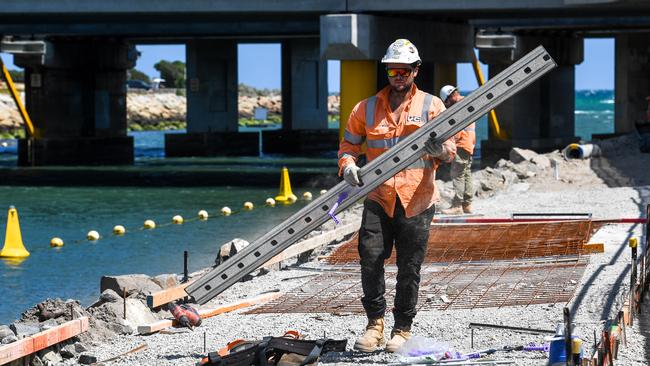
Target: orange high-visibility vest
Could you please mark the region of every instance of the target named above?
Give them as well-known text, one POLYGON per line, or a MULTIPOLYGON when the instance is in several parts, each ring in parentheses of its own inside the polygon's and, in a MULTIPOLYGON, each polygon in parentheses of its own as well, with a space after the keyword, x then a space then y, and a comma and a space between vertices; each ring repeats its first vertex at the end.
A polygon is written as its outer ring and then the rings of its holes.
MULTIPOLYGON (((388 149, 445 110, 444 104, 439 98, 421 91, 413 84, 398 121, 393 120, 388 98, 390 90, 389 85, 375 95, 360 102, 355 106, 349 117, 343 139, 340 143, 339 154, 339 174, 342 174, 344 167, 351 163, 355 163, 362 151, 362 143, 366 142, 366 153, 368 161, 371 161, 388 149)), ((426 154, 369 193, 368 198, 378 202, 389 216, 393 217, 397 197, 398 195, 408 217, 412 217, 422 212, 439 200, 439 194, 435 186, 435 171, 440 161, 426 154)), ((452 138, 443 143, 443 159, 448 162, 454 159, 456 148, 452 138)))
POLYGON ((455 142, 457 149, 462 149, 466 151, 472 156, 476 142, 475 123, 472 123, 464 129, 457 133, 454 137, 455 142))

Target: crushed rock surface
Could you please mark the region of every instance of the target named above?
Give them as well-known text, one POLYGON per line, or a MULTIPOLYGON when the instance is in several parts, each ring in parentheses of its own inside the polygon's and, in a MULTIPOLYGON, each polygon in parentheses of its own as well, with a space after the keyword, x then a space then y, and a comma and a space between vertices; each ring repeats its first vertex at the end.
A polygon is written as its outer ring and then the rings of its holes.
MULTIPOLYGON (((487 218, 508 217, 513 213, 591 213, 594 219, 635 218, 644 217, 646 207, 650 202, 650 154, 640 154, 628 136, 603 143, 603 157, 590 159, 564 161, 558 151, 545 156, 558 161, 559 180, 550 167, 541 168, 529 162, 515 164, 501 163, 489 173, 484 170, 474 173, 475 183, 480 187, 480 179, 488 175, 501 186, 483 190, 478 188, 474 206, 475 213, 487 218)), ((413 333, 446 344, 463 353, 484 349, 544 342, 543 336, 495 329, 474 330, 474 348, 470 348, 471 336, 469 322, 475 322, 553 330, 562 322, 564 305, 572 310, 575 335, 582 337, 589 356, 595 330, 599 332, 605 319, 615 316, 620 308, 629 285, 630 251, 626 243, 634 236, 641 242, 645 241, 642 225, 618 224, 605 226, 592 236, 590 243, 604 243, 605 253, 589 255, 589 263, 573 298, 568 304, 548 304, 465 310, 420 311, 414 320, 413 333)), ((121 357, 109 365, 193 365, 207 352, 215 351, 235 339, 260 339, 265 336, 281 336, 286 330, 297 330, 307 339, 328 338, 349 340, 345 353, 331 353, 321 358, 321 363, 336 365, 400 363, 400 356, 381 352, 366 354, 352 351, 353 341, 363 333, 366 321, 364 315, 302 314, 245 314, 248 308, 202 320, 204 324, 192 331, 181 331, 175 334, 121 335, 105 341, 91 343, 88 352, 102 361, 127 352, 143 344, 148 345, 145 350, 121 357), (208 347, 204 351, 204 339, 208 347)), ((315 259, 308 263, 291 265, 287 269, 254 276, 250 281, 238 283, 206 304, 206 308, 253 296, 271 290, 289 291, 311 280, 311 275, 324 264, 315 259)), ((633 326, 626 329, 627 345, 620 346, 617 365, 647 365, 650 354, 650 309, 645 308, 633 326)), ((540 352, 500 352, 491 359, 513 360, 515 365, 547 365, 547 354, 540 352)), ((360 218, 361 208, 358 204, 343 215, 346 223, 360 218)), ((450 182, 440 184, 443 197, 449 198, 450 182)), ((387 336, 393 323, 392 315, 387 313, 387 336)))

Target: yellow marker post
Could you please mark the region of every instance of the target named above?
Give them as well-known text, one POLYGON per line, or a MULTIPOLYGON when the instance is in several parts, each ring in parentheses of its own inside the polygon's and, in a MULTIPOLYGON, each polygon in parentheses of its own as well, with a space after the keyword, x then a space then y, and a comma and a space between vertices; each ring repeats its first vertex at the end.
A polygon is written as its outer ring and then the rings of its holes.
POLYGON ((285 203, 292 203, 297 201, 297 197, 293 193, 291 187, 289 175, 287 167, 283 167, 281 173, 281 179, 279 193, 275 198, 275 201, 285 203))
POLYGON ((30 254, 26 249, 22 241, 17 211, 14 206, 10 206, 8 213, 5 241, 2 251, 0 251, 0 257, 19 258, 24 258, 29 256, 30 254))
MULTIPOLYGON (((505 131, 501 129, 494 109, 492 109, 488 114, 488 119, 493 128, 494 135, 498 138, 502 140, 508 139, 508 135, 505 131)), ((477 81, 481 87, 485 82, 478 60, 472 51, 473 59, 472 63, 477 81)))
POLYGON ((349 115, 356 104, 360 101, 377 93, 377 70, 376 61, 372 60, 342 60, 340 64, 340 109, 339 140, 343 139, 345 129, 349 115))
POLYGON ((35 132, 34 127, 30 118, 19 96, 12 79, 1 58, 0 59, 0 63, 2 74, 8 86, 8 88, 13 99, 16 104, 20 114, 25 124, 29 137, 34 137, 35 132))

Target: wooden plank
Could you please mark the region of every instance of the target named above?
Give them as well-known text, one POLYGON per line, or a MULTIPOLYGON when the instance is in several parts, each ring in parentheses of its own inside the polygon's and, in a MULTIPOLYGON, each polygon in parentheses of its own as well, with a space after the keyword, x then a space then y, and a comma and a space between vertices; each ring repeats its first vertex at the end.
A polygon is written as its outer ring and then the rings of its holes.
MULTIPOLYGON (((263 303, 270 301, 283 295, 283 292, 273 292, 254 296, 256 297, 249 298, 226 304, 224 304, 212 309, 202 309, 198 310, 199 316, 203 319, 215 316, 220 314, 263 303)), ((164 319, 147 325, 139 326, 137 328, 139 334, 150 334, 172 326, 177 325, 176 321, 172 319, 164 319)))
POLYGON ((604 253, 604 243, 589 243, 583 245, 582 250, 583 254, 589 254, 604 253))
MULTIPOLYGON (((282 261, 327 244, 336 239, 354 232, 360 227, 360 222, 345 225, 333 230, 311 238, 304 240, 293 245, 271 259, 262 266, 267 267, 282 261)), ((188 296, 184 289, 193 282, 192 281, 170 288, 153 293, 147 296, 147 305, 151 308, 159 307, 168 303, 188 296)))
POLYGON ((82 317, 65 323, 53 328, 37 333, 33 335, 9 344, 0 347, 0 364, 4 364, 20 358, 24 357, 75 336, 88 330, 89 322, 87 317, 82 317))
POLYGON ((151 294, 147 296, 147 305, 151 308, 159 307, 175 300, 183 298, 188 296, 184 289, 189 285, 190 285, 192 281, 190 281, 183 284, 159 291, 151 294))

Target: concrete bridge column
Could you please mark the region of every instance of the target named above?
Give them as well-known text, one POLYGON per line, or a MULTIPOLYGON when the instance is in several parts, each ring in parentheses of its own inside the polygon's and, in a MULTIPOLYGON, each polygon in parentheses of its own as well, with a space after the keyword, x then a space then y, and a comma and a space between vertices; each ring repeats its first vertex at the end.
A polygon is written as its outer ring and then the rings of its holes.
POLYGON ((447 83, 455 83, 455 62, 472 62, 473 28, 467 24, 434 22, 430 21, 406 20, 361 14, 335 14, 321 16, 321 54, 328 59, 342 60, 341 85, 341 124, 346 121, 352 108, 357 102, 374 94, 388 84, 384 67, 379 63, 389 45, 398 38, 407 38, 415 44, 423 62, 416 81, 419 88, 436 96, 441 86, 447 83), (376 67, 376 85, 353 83, 345 83, 344 70, 353 62, 366 64, 366 71, 376 67))
POLYGON ((648 103, 645 98, 650 95, 650 34, 646 33, 618 34, 615 39, 615 133, 629 133, 635 130, 635 122, 644 121, 648 103))
POLYGON ((250 155, 258 155, 258 134, 239 134, 238 129, 238 90, 237 43, 233 40, 213 40, 197 39, 186 42, 187 116, 187 134, 165 134, 165 148, 166 156, 175 156, 250 155))
POLYGON ((324 151, 336 149, 337 131, 328 129, 328 108, 327 61, 320 57, 320 42, 318 38, 286 39, 282 43, 282 129, 264 132, 263 149, 265 153, 298 153, 324 151))
POLYGON ((517 37, 517 48, 513 50, 495 49, 481 49, 479 57, 482 62, 489 65, 489 77, 492 78, 522 56, 541 44, 545 47, 559 66, 536 82, 501 104, 496 110, 501 129, 505 130, 509 139, 499 141, 490 127, 488 139, 481 142, 482 165, 489 165, 501 158, 507 158, 512 147, 519 147, 544 152, 560 149, 577 140, 575 136, 575 65, 583 61, 583 40, 579 38, 523 37, 517 37))
POLYGON ((26 106, 36 130, 34 138, 19 140, 19 165, 82 165, 105 164, 131 164, 133 160, 133 139, 127 136, 126 109, 126 70, 134 66, 137 56, 133 47, 124 41, 79 39, 75 40, 54 40, 49 43, 49 48, 42 57, 16 55, 15 63, 26 70, 26 106))

